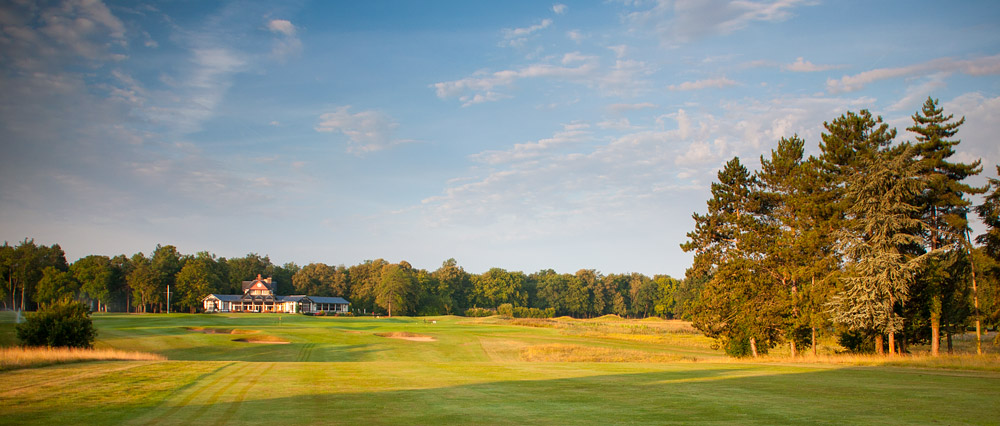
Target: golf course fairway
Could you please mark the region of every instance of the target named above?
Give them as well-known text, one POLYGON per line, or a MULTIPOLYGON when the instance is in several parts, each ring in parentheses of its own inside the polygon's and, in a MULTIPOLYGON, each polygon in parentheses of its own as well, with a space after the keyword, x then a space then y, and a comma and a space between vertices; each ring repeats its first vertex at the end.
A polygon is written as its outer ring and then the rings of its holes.
MULTIPOLYGON (((455 317, 413 318, 341 318, 267 314, 181 314, 157 315, 94 314, 99 334, 95 347, 147 352, 167 357, 158 361, 92 361, 0 371, 0 424, 511 424, 997 424, 1000 420, 1000 374, 995 370, 957 370, 805 363, 743 363, 727 359, 702 336, 676 328, 674 322, 639 320, 574 320, 526 322, 455 317)), ((0 325, 8 344, 13 326, 8 321, 0 325)))

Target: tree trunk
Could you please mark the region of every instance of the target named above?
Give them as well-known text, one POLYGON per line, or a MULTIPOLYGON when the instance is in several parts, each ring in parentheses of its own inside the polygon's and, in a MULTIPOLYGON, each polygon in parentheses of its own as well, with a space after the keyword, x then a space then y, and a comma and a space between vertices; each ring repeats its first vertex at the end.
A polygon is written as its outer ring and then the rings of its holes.
POLYGON ((875 335, 875 347, 877 355, 881 356, 884 355, 884 350, 883 345, 884 341, 884 337, 881 333, 875 335))
POLYGON ((796 345, 794 339, 790 341, 790 347, 791 357, 794 358, 796 357, 796 345))
POLYGON ((811 346, 812 352, 814 357, 817 356, 817 352, 816 333, 816 327, 811 327, 811 346))
POLYGON ((890 357, 896 354, 895 341, 895 333, 891 331, 888 335, 889 353, 890 357))
POLYGON ((752 354, 753 357, 757 359, 758 355, 755 338, 751 337, 749 341, 750 341, 750 343, 752 354))
POLYGON ((952 354, 953 352, 953 345, 952 334, 951 330, 946 328, 947 350, 948 354, 952 354))
POLYGON ((941 303, 941 299, 940 295, 935 294, 932 300, 930 317, 931 333, 931 356, 939 356, 940 334, 941 303))
MULTIPOLYGON (((982 355, 982 347, 981 343, 982 337, 980 315, 979 308, 978 291, 976 279, 975 266, 971 249, 969 254, 973 293, 975 322, 976 330, 976 349, 978 355, 982 355)), ((968 242, 969 234, 969 230, 966 228, 966 237, 968 242)))

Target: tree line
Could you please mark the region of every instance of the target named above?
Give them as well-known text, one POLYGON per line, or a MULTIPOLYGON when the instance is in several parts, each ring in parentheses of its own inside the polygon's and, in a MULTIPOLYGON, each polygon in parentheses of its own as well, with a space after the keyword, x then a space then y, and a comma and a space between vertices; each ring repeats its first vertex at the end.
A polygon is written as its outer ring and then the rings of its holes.
POLYGON ((695 327, 714 338, 733 356, 755 356, 787 342, 793 357, 798 349, 810 344, 814 353, 818 334, 835 332, 843 346, 859 351, 906 351, 909 344, 930 343, 932 353, 937 356, 942 332, 951 352, 952 336, 974 326, 979 341, 983 325, 996 325, 1000 319, 997 279, 1000 274, 1000 181, 991 178, 985 187, 974 187, 963 181, 982 172, 981 162, 963 163, 953 159, 959 140, 954 137, 965 120, 946 115, 936 100, 929 97, 906 130, 913 140, 897 142, 897 132, 867 110, 846 113, 824 125, 818 156, 804 157, 805 141, 797 136, 782 138, 769 154, 760 156, 760 169, 751 173, 737 156, 724 165, 712 186, 706 214, 693 214, 695 225, 681 249, 694 253, 694 262, 684 278, 695 294, 691 311, 695 327), (988 231, 972 240, 968 219, 974 210, 984 222, 988 231), (974 207, 971 196, 986 194, 984 203, 974 207))
POLYGON ((279 295, 301 294, 344 297, 350 300, 352 311, 358 314, 426 315, 461 314, 475 308, 478 315, 509 304, 512 312, 589 317, 611 314, 632 317, 658 316, 671 319, 682 314, 690 294, 681 282, 665 275, 648 276, 638 273, 605 275, 589 268, 572 274, 556 272, 550 269, 529 274, 497 268, 478 274, 468 273, 451 258, 434 271, 415 268, 407 262, 391 263, 382 259, 370 260, 350 267, 313 263, 303 266, 290 263, 275 266, 267 256, 251 253, 243 257, 226 259, 203 251, 192 255, 181 254, 173 245, 158 245, 149 256, 142 253, 115 256, 89 255, 69 264, 59 244, 47 246, 26 239, 13 246, 7 243, 0 247, 0 275, 6 285, 0 292, 6 309, 32 310, 68 298, 87 302, 93 311, 166 312, 169 287, 169 311, 196 312, 201 308, 203 298, 209 294, 242 294, 242 281, 260 276, 274 278, 279 295))

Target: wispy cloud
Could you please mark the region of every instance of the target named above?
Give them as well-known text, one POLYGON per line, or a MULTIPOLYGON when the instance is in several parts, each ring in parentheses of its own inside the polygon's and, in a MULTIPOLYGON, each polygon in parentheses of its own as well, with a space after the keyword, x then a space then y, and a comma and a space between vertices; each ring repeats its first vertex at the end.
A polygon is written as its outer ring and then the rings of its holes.
POLYGON ((269 21, 267 27, 271 32, 278 33, 282 34, 286 36, 295 36, 296 30, 294 26, 290 21, 281 19, 276 19, 269 21))
POLYGON ((344 134, 348 139, 347 151, 354 154, 359 155, 382 150, 401 143, 410 142, 410 140, 398 139, 394 137, 395 131, 398 126, 390 117, 378 111, 371 110, 354 113, 350 112, 351 106, 342 106, 331 112, 322 114, 314 129, 318 132, 329 133, 334 132, 344 134))
POLYGON ((680 91, 701 90, 711 88, 723 88, 736 85, 738 84, 734 81, 724 77, 719 77, 721 78, 708 79, 686 82, 676 85, 671 85, 667 88, 672 91, 680 91))
POLYGON ((3 29, 1 39, 4 47, 0 51, 0 57, 6 64, 25 70, 38 70, 81 61, 96 61, 119 60, 124 58, 123 49, 127 46, 124 24, 100 1, 66 1, 56 4, 35 4, 31 2, 5 2, 0 7, 0 25, 3 29))
POLYGON ((132 32, 100 1, 68 1, 41 7, 21 8, 17 2, 0 4, 0 24, 4 29, 3 66, 8 70, 24 67, 21 72, 0 72, 0 130, 11 143, 0 146, 0 156, 14 160, 0 172, 0 181, 23 183, 0 187, 0 217, 21 219, 20 223, 47 229, 62 212, 76 210, 76 222, 96 226, 114 221, 116 230, 132 230, 163 218, 229 211, 250 196, 267 199, 271 196, 250 177, 243 176, 182 137, 214 113, 229 83, 229 76, 240 69, 245 61, 225 49, 199 45, 186 52, 181 51, 169 72, 175 72, 163 88, 152 88, 129 70, 129 46, 142 46, 150 37, 142 31, 132 32), (52 217, 38 212, 54 212, 52 217))
MULTIPOLYGON (((666 45, 675 45, 710 36, 726 35, 745 28, 755 22, 779 22, 789 19, 792 15, 792 10, 797 7, 815 3, 808 0, 788 0, 766 1, 733 0, 657 0, 653 7, 629 13, 627 19, 637 31, 650 31, 659 36, 666 45)), ((645 3, 635 2, 638 6, 645 3)))
POLYGON ((945 72, 951 73, 956 72, 975 76, 1000 74, 1000 55, 995 55, 966 60, 957 60, 950 58, 941 58, 926 62, 907 66, 890 68, 881 68, 862 72, 858 74, 846 76, 839 79, 827 79, 827 90, 831 93, 839 93, 857 91, 869 84, 880 80, 945 72))
POLYGON ((539 78, 582 79, 593 74, 597 68, 596 60, 592 57, 574 56, 564 56, 568 63, 580 63, 575 66, 566 66, 546 64, 534 64, 515 70, 504 70, 491 73, 483 71, 478 72, 469 77, 458 80, 436 83, 432 85, 438 97, 442 99, 457 97, 466 106, 476 103, 501 99, 506 96, 495 91, 496 88, 508 86, 521 79, 539 78))
POLYGON ((628 50, 628 46, 626 45, 615 45, 613 46, 609 46, 608 49, 613 51, 615 54, 616 58, 621 58, 625 56, 628 50))
POLYGON ((1000 96, 988 96, 978 92, 971 92, 960 95, 949 101, 942 100, 941 107, 948 113, 964 116, 967 122, 961 126, 958 136, 961 140, 961 149, 956 159, 963 162, 972 162, 978 159, 982 159, 984 174, 992 177, 996 171, 995 165, 1000 165, 1000 144, 996 144, 996 137, 1000 124, 1000 96))
POLYGON ((505 29, 503 30, 504 40, 501 44, 503 46, 519 47, 524 45, 530 35, 537 32, 545 29, 552 25, 552 19, 544 19, 537 24, 527 27, 519 28, 505 29))
POLYGON ((182 135, 199 131, 204 122, 215 115, 216 110, 232 83, 233 75, 243 70, 248 63, 242 54, 226 47, 208 45, 193 47, 187 62, 177 77, 170 79, 168 87, 162 90, 150 91, 145 107, 135 111, 175 135, 182 135))
POLYGON ((798 57, 794 63, 785 65, 782 68, 789 71, 796 72, 819 72, 838 68, 842 68, 842 66, 836 65, 817 65, 803 59, 803 57, 798 57))
POLYGON ((302 44, 296 33, 297 29, 290 21, 282 19, 274 19, 267 22, 267 27, 270 32, 277 35, 273 43, 271 54, 274 58, 284 61, 291 57, 298 55, 302 50, 302 44))
POLYGON ((560 15, 564 14, 567 12, 568 8, 569 7, 564 4, 557 4, 559 3, 552 5, 552 9, 555 14, 560 15))
POLYGON ((472 155, 471 159, 489 164, 496 164, 509 163, 517 161, 523 161, 539 157, 566 146, 585 141, 591 137, 591 133, 586 125, 565 125, 563 131, 555 133, 552 137, 543 139, 533 142, 515 144, 511 149, 502 151, 487 151, 472 155))
POLYGON ((657 108, 658 106, 655 104, 647 102, 642 103, 631 103, 633 104, 620 103, 612 104, 607 107, 609 111, 616 113, 621 113, 645 109, 657 108))
POLYGON ((890 111, 904 111, 902 110, 916 111, 926 99, 928 95, 946 86, 944 81, 946 77, 947 73, 938 73, 930 76, 926 79, 920 79, 918 83, 908 87, 903 97, 886 109, 890 111))
POLYGON ((439 99, 458 98, 464 106, 512 97, 498 90, 511 85, 520 80, 529 79, 552 79, 571 82, 597 89, 602 95, 613 96, 634 96, 646 92, 650 85, 646 78, 654 70, 646 62, 631 60, 617 60, 612 67, 601 69, 598 57, 572 52, 559 57, 559 64, 539 63, 528 65, 518 69, 492 72, 480 71, 467 78, 436 83, 432 85, 439 99))

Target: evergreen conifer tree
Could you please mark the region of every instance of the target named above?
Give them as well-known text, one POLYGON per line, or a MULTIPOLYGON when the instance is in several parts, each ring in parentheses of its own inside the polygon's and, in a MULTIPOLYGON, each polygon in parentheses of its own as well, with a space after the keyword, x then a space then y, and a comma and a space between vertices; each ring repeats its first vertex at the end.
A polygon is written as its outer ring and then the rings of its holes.
POLYGON ((846 205, 844 226, 838 233, 838 249, 846 261, 846 275, 843 279, 844 288, 830 301, 834 319, 854 330, 867 330, 876 332, 876 351, 882 353, 882 334, 888 334, 890 354, 895 352, 895 333, 902 329, 903 319, 895 312, 898 306, 905 304, 910 295, 910 286, 925 260, 927 255, 913 256, 912 247, 921 244, 919 233, 922 226, 919 216, 919 207, 912 204, 912 200, 925 186, 919 174, 921 165, 913 160, 915 148, 904 145, 896 149, 888 150, 865 161, 861 170, 850 180, 845 192, 846 205))
POLYGON ((966 240, 967 218, 971 203, 966 196, 983 193, 986 188, 977 188, 961 182, 966 178, 981 173, 981 168, 978 160, 971 164, 948 161, 960 141, 952 139, 966 119, 953 120, 953 115, 944 115, 936 100, 928 97, 921 110, 912 116, 914 124, 906 130, 917 134, 914 147, 923 167, 921 173, 926 183, 925 189, 919 194, 916 203, 921 209, 923 220, 928 226, 925 236, 926 244, 930 251, 941 250, 947 252, 929 259, 928 269, 923 276, 921 290, 927 293, 931 334, 930 338, 932 355, 938 356, 942 315, 949 324, 963 323, 967 312, 965 298, 946 297, 964 294, 968 274, 962 272, 969 270, 967 251, 970 247, 966 240))

